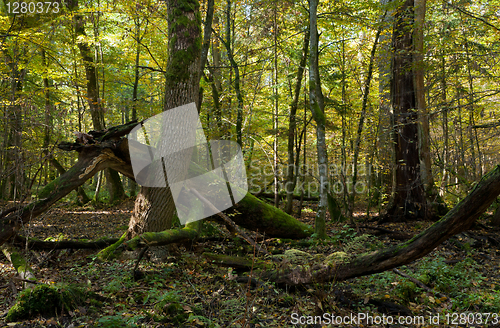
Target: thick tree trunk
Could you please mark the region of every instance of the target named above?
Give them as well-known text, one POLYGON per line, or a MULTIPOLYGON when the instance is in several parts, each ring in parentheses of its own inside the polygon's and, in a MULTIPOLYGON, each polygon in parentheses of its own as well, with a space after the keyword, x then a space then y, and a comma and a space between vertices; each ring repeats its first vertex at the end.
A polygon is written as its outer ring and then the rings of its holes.
MULTIPOLYGON (((340 252, 331 254, 320 260, 311 260, 314 256, 303 252, 297 251, 301 256, 293 265, 286 261, 277 267, 270 268, 264 261, 255 260, 252 266, 256 268, 262 268, 262 272, 258 273, 260 278, 289 285, 295 285, 315 283, 336 282, 352 278, 386 271, 412 262, 428 254, 435 248, 452 236, 469 229, 475 221, 490 205, 500 193, 500 165, 497 165, 492 171, 483 177, 470 193, 440 220, 405 243, 392 247, 353 257, 348 254, 340 252)), ((252 261, 241 261, 237 258, 218 258, 206 253, 206 257, 216 260, 219 264, 238 263, 243 267, 252 261)))
POLYGON ((419 149, 421 161, 421 169, 422 179, 425 189, 428 194, 436 194, 431 166, 431 157, 429 145, 429 139, 430 135, 429 128, 429 118, 425 100, 425 91, 424 76, 425 70, 424 57, 425 53, 424 48, 424 28, 426 8, 426 0, 415 0, 415 26, 414 39, 415 47, 414 70, 414 76, 416 96, 416 102, 418 110, 419 130, 419 149))
POLYGON ((398 9, 396 13, 393 37, 393 45, 394 53, 392 74, 391 93, 394 114, 395 130, 394 137, 396 168, 396 185, 392 202, 383 221, 404 221, 410 219, 428 219, 428 212, 420 171, 420 162, 418 144, 418 114, 416 110, 416 102, 414 84, 413 57, 413 29, 414 14, 413 0, 406 0, 398 9))
MULTIPOLYGON (((165 76, 166 77, 164 110, 166 111, 176 107, 199 101, 199 91, 201 43, 201 20, 199 14, 199 4, 197 0, 167 0, 168 19, 169 54, 165 76)), ((129 224, 128 237, 132 238, 145 232, 157 232, 166 230, 170 228, 175 210, 175 204, 169 188, 161 188, 141 187, 135 203, 134 211, 129 224)), ((196 105, 199 111, 199 104, 196 105)))

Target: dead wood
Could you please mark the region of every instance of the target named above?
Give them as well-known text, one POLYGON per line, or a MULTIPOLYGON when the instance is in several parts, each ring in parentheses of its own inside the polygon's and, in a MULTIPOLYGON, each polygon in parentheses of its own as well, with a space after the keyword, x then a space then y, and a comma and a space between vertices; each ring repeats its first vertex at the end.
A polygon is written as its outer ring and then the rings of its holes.
POLYGON ((58 241, 43 241, 32 238, 28 238, 18 235, 16 235, 14 239, 14 245, 26 246, 30 249, 35 250, 44 250, 67 249, 101 249, 113 244, 117 242, 120 238, 104 238, 93 241, 64 240, 58 241))
MULTIPOLYGON (((114 169, 130 179, 135 180, 130 159, 128 139, 124 138, 138 123, 133 121, 123 125, 113 127, 103 131, 91 131, 86 135, 78 134, 76 142, 65 142, 58 145, 61 150, 78 151, 78 161, 74 166, 44 187, 38 195, 39 199, 25 206, 12 207, 0 213, 0 245, 12 238, 23 225, 47 210, 56 202, 73 190, 79 187, 101 170, 108 168, 114 169)), ((237 225, 250 229, 257 229, 268 236, 273 236, 285 238, 303 238, 311 235, 313 231, 310 227, 278 209, 261 201, 249 193, 228 212, 235 213, 232 219, 237 225)))
MULTIPOLYGON (((341 281, 352 278, 386 271, 412 262, 426 255, 439 245, 451 237, 470 228, 478 217, 487 209, 500 193, 500 166, 497 165, 493 170, 484 176, 476 185, 471 192, 440 220, 408 241, 399 245, 350 258, 336 257, 331 254, 322 261, 318 260, 312 262, 306 261, 300 264, 288 264, 284 262, 276 269, 264 269, 260 278, 288 285, 295 285, 336 281, 341 281)), ((233 257, 223 258, 212 259, 221 265, 229 263, 234 264, 242 261, 233 257)))

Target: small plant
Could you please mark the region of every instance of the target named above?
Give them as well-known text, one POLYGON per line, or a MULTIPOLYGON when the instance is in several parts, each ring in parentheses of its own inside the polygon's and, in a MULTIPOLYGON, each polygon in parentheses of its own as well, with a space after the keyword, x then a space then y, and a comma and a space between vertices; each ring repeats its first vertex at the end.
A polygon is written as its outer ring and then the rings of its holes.
POLYGON ((402 299, 407 302, 414 301, 415 298, 420 290, 413 282, 406 280, 404 280, 398 284, 395 290, 396 295, 400 297, 402 299))

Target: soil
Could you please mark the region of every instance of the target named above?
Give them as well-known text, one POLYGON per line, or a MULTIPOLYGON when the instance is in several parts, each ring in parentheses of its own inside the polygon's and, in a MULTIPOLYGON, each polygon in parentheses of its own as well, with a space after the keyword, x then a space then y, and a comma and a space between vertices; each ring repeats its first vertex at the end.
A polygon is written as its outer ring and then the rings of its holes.
MULTIPOLYGON (((416 286, 408 279, 390 271, 343 282, 302 286, 291 288, 260 280, 257 274, 217 266, 208 262, 201 254, 205 252, 254 257, 254 250, 245 241, 232 235, 223 227, 214 223, 204 222, 204 232, 197 242, 173 245, 168 248, 168 255, 158 261, 147 255, 140 263, 137 272, 132 272, 138 255, 131 252, 124 257, 106 262, 98 262, 95 250, 56 250, 48 251, 22 250, 33 269, 38 282, 56 286, 73 283, 92 293, 89 299, 72 309, 67 309, 43 316, 37 315, 23 321, 7 323, 4 317, 24 285, 6 258, 0 253, 0 316, 0 326, 25 327, 318 327, 416 327, 418 324, 378 324, 377 320, 404 317, 410 320, 422 317, 426 322, 419 327, 437 327, 460 326, 460 318, 475 312, 475 327, 500 327, 500 244, 499 229, 487 226, 487 219, 483 218, 470 231, 454 236, 424 258, 399 269, 408 275, 424 283, 427 289, 416 286), (341 321, 364 314, 371 316, 373 321, 348 322, 341 321), (478 324, 481 313, 491 313, 488 323, 478 324), (337 324, 328 325, 328 319, 338 320, 337 324), (439 323, 432 322, 432 318, 437 318, 439 323)), ((327 222, 329 240, 321 242, 311 239, 295 241, 276 238, 266 238, 250 231, 249 234, 275 255, 290 249, 298 249, 312 254, 337 252, 361 253, 397 244, 430 226, 432 222, 416 222, 378 226, 366 220, 362 212, 358 211, 355 216, 355 227, 348 222, 327 222)), ((22 235, 42 239, 97 239, 101 237, 120 237, 126 229, 134 201, 130 199, 113 207, 95 206, 76 207, 70 204, 60 204, 23 228, 22 235)), ((314 225, 314 205, 304 208, 300 221, 314 225)), ((0 204, 1 209, 9 204, 0 204)))

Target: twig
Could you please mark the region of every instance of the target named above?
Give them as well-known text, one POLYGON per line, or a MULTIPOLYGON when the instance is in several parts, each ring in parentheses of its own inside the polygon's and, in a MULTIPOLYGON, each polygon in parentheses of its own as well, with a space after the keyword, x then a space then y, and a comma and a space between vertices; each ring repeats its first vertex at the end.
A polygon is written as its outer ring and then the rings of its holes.
POLYGON ((132 272, 133 276, 136 277, 136 274, 139 264, 145 253, 149 248, 149 246, 145 246, 141 251, 138 256, 136 263, 132 272))

